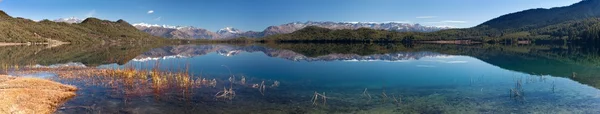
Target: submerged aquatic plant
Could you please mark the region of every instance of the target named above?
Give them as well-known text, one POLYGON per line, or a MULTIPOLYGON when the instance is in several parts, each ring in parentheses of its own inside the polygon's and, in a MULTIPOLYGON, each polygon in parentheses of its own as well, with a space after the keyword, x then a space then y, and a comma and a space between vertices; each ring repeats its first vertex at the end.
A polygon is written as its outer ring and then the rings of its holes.
POLYGON ((246 79, 245 76, 242 76, 240 83, 243 85, 247 84, 246 83, 246 79))
POLYGON ((278 81, 273 81, 275 82, 271 85, 272 89, 274 87, 279 87, 280 86, 280 82, 278 81))

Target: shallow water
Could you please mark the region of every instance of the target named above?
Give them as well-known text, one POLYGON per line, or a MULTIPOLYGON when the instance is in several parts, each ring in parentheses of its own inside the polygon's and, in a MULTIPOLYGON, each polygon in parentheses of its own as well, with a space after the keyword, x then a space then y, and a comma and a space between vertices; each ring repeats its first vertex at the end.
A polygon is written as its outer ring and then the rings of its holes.
POLYGON ((530 54, 514 54, 514 52, 502 52, 508 54, 495 54, 487 49, 484 54, 480 55, 462 48, 458 51, 434 50, 423 48, 416 50, 360 54, 330 52, 324 55, 302 54, 295 51, 260 46, 200 45, 183 45, 157 48, 141 54, 124 64, 104 64, 97 68, 118 68, 133 67, 139 70, 151 70, 157 66, 162 71, 180 72, 188 69, 193 79, 204 78, 217 80, 216 88, 206 86, 189 88, 171 87, 158 89, 150 84, 152 79, 144 80, 107 81, 97 78, 83 78, 71 79, 55 77, 46 73, 40 75, 68 84, 76 85, 80 89, 77 96, 66 103, 57 113, 600 113, 600 91, 596 88, 595 79, 596 66, 561 60, 530 54), (230 100, 214 97, 225 88, 232 88, 236 96, 230 100), (264 92, 251 86, 264 82, 265 87, 264 92), (315 92, 326 96, 326 101, 320 96, 314 101, 315 92), (542 66, 555 69, 535 69, 542 66), (246 79, 246 83, 241 82, 242 76, 246 79), (229 79, 234 74, 233 84, 229 79))

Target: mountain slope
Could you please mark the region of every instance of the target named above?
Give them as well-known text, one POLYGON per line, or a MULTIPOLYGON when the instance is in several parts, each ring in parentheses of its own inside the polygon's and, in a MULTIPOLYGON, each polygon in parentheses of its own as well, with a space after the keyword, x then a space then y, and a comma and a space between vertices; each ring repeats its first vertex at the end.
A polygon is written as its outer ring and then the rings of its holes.
POLYGON ((589 43, 593 42, 600 43, 600 15, 600 0, 584 0, 569 6, 546 9, 532 9, 513 13, 501 16, 497 18, 490 20, 475 27, 464 29, 452 29, 435 32, 422 35, 420 40, 442 40, 465 39, 477 40, 485 42, 515 42, 525 40, 536 42, 544 42, 565 43, 569 42, 574 43, 589 43))
POLYGON ((284 24, 277 26, 271 26, 267 28, 263 31, 265 36, 277 34, 282 34, 291 33, 298 30, 302 29, 306 27, 313 26, 335 30, 348 29, 354 30, 362 28, 368 28, 378 30, 383 30, 401 32, 433 32, 450 28, 445 27, 439 27, 423 26, 419 24, 398 23, 394 22, 385 23, 357 22, 317 22, 309 21, 304 23, 297 22, 284 24))
POLYGON ((8 15, 4 12, 0 10, 0 31, 4 31, 0 35, 0 42, 45 42, 49 39, 57 40, 65 42, 78 43, 90 43, 113 42, 115 43, 120 42, 143 42, 160 40, 160 38, 152 36, 138 30, 125 21, 121 20, 114 22, 93 18, 89 18, 80 23, 75 24, 71 24, 63 22, 55 22, 47 20, 44 20, 37 22, 27 19, 21 18, 14 18, 8 15))
POLYGON ((220 38, 219 34, 210 31, 205 29, 193 27, 189 26, 190 27, 170 26, 164 25, 162 26, 158 25, 154 25, 143 23, 136 23, 138 24, 133 24, 134 27, 144 32, 151 34, 151 35, 170 39, 216 39, 220 38))
POLYGON ((532 9, 505 15, 499 17, 488 21, 476 27, 488 27, 503 30, 508 29, 531 28, 536 28, 559 23, 572 20, 577 20, 591 18, 596 17, 600 17, 600 0, 584 0, 580 2, 569 6, 553 8, 549 9, 532 9))

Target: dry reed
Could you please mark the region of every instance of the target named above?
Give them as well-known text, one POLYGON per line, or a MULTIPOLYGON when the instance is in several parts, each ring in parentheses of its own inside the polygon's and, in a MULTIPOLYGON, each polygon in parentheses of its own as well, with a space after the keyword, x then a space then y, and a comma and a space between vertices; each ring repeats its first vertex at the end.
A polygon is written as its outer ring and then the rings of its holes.
POLYGON ((53 113, 61 104, 65 102, 69 99, 75 96, 76 87, 68 85, 64 85, 59 83, 43 79, 31 78, 20 78, 12 77, 4 75, 0 75, 0 102, 0 113, 13 114, 31 114, 36 113, 46 114, 53 113))

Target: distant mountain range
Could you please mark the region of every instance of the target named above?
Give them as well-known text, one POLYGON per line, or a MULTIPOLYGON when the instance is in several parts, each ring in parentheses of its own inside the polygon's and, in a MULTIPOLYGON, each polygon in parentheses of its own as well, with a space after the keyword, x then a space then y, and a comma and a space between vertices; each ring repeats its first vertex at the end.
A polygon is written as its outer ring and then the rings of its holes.
MULTIPOLYGON (((414 24, 390 22, 386 23, 362 22, 317 22, 310 21, 306 22, 296 22, 284 24, 277 26, 270 26, 261 32, 251 31, 244 31, 231 27, 227 27, 214 32, 201 28, 190 26, 176 26, 141 23, 132 24, 133 26, 142 31, 150 34, 156 36, 173 39, 228 39, 241 37, 256 38, 279 34, 284 34, 291 33, 309 26, 314 26, 336 30, 345 29, 350 29, 355 30, 361 28, 368 28, 372 29, 393 31, 402 32, 433 32, 446 29, 450 29, 450 27, 443 27, 423 26, 419 24, 414 24)), ((52 20, 56 22, 77 23, 83 22, 83 20, 72 17, 73 18, 63 18, 52 20)))
MULTIPOLYGON (((569 6, 559 7, 547 9, 533 9, 512 13, 490 20, 475 27, 462 29, 451 29, 447 27, 436 27, 424 26, 417 24, 395 23, 394 22, 386 23, 344 22, 296 22, 284 24, 276 26, 270 26, 261 31, 244 31, 230 27, 224 28, 215 32, 202 28, 177 26, 157 25, 142 23, 134 24, 135 28, 155 36, 174 39, 226 39, 242 37, 250 38, 269 37, 268 39, 295 41, 299 40, 313 40, 336 41, 342 40, 351 41, 393 41, 434 40, 444 40, 467 39, 475 40, 483 42, 515 42, 524 40, 550 42, 558 41, 563 42, 569 41, 586 42, 595 42, 600 44, 600 0, 584 0, 569 6), (367 28, 373 30, 361 29, 361 28, 367 28)), ((81 20, 71 18, 54 20, 59 22, 74 23, 81 22, 81 20)))
POLYGON ((380 30, 396 31, 401 32, 433 32, 445 29, 450 29, 447 27, 439 27, 423 26, 419 24, 396 23, 392 22, 388 23, 368 23, 354 22, 356 23, 348 22, 315 22, 309 21, 304 23, 298 22, 284 24, 277 26, 272 26, 268 27, 261 32, 251 31, 242 31, 238 29, 230 27, 224 28, 216 32, 212 32, 205 29, 188 26, 188 27, 175 26, 161 25, 155 25, 143 23, 134 24, 135 27, 145 32, 149 33, 153 35, 167 38, 182 39, 225 39, 241 37, 255 38, 262 37, 279 34, 284 34, 291 33, 309 26, 316 26, 325 28, 338 30, 341 29, 351 29, 368 28, 380 30))

